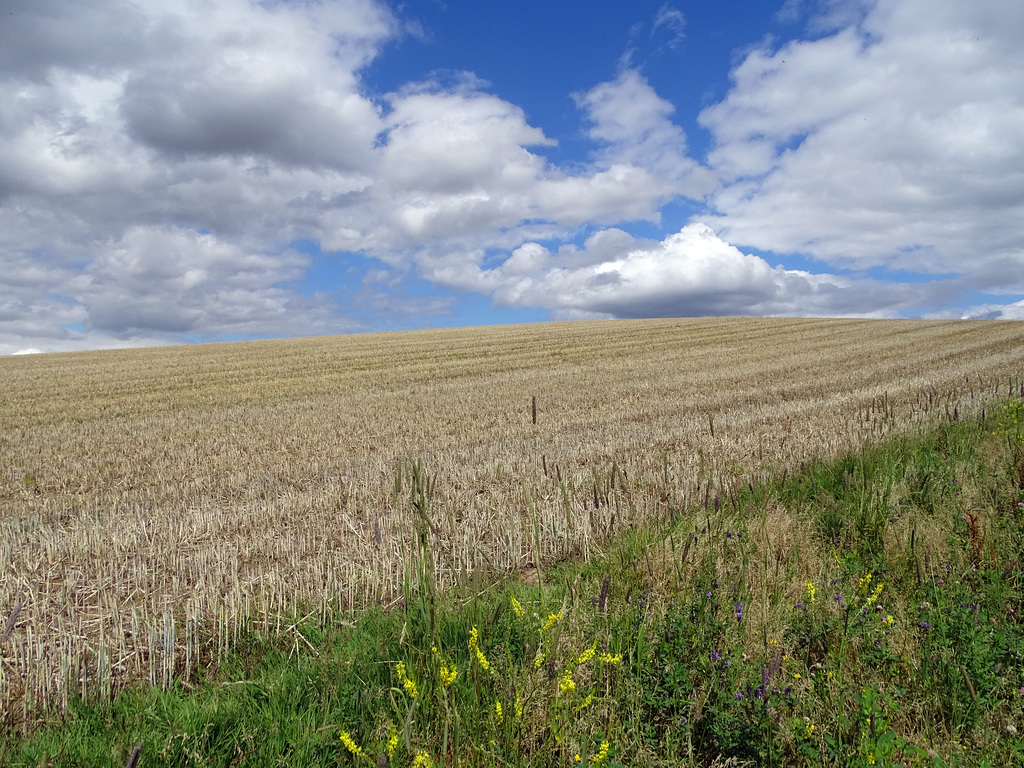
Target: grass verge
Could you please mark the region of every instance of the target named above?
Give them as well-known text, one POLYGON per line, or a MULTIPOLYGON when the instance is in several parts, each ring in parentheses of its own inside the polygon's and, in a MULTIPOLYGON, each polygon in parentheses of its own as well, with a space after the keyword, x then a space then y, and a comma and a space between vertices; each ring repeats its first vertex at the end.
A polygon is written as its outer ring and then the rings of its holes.
POLYGON ((985 421, 946 423, 922 439, 898 440, 829 462, 807 464, 783 479, 739 487, 696 508, 680 511, 660 528, 627 531, 587 563, 562 563, 540 573, 539 584, 492 584, 481 574, 468 574, 464 590, 436 593, 428 510, 434 481, 417 466, 410 500, 421 524, 410 562, 403 608, 387 613, 372 609, 352 624, 325 626, 300 618, 271 635, 247 635, 222 665, 168 690, 131 688, 107 704, 76 702, 61 720, 41 721, 27 739, 8 720, 0 747, 0 765, 112 766, 129 763, 139 744, 138 766, 536 765, 1005 766, 1024 765, 1020 731, 1024 723, 1024 403, 1013 401, 985 421))

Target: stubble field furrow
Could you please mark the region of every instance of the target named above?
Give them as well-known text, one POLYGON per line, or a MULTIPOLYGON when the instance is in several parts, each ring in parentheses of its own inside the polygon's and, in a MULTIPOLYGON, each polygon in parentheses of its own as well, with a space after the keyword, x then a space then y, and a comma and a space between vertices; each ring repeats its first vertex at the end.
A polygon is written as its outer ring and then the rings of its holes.
POLYGON ((663 518, 676 508, 720 495, 810 458, 830 456, 940 418, 962 417, 1018 386, 1024 360, 1024 324, 1007 323, 730 318, 547 324, 0 359, 4 390, 0 411, 0 620, 24 605, 9 639, 0 649, 0 696, 8 707, 66 703, 71 689, 102 697, 137 676, 159 684, 214 659, 246 625, 272 630, 281 615, 300 608, 329 618, 368 602, 391 603, 400 592, 415 523, 409 508, 409 467, 417 461, 438 480, 431 511, 437 572, 444 586, 475 570, 514 572, 535 560, 587 554, 614 530, 663 518))

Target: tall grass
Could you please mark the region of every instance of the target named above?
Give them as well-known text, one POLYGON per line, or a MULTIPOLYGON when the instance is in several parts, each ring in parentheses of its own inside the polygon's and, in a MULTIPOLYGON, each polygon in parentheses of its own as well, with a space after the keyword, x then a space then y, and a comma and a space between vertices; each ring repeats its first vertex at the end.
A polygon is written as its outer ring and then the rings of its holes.
POLYGON ((1024 762, 1019 733, 1024 724, 1024 442, 1019 425, 1024 403, 1015 400, 978 418, 942 424, 923 437, 899 438, 835 459, 809 462, 786 475, 676 509, 672 517, 618 534, 588 561, 541 567, 537 586, 492 583, 484 567, 462 575, 462 586, 443 591, 434 551, 446 539, 430 525, 445 477, 415 462, 395 485, 396 502, 418 533, 408 542, 402 603, 390 613, 372 609, 351 623, 300 614, 274 631, 244 632, 202 680, 123 692, 108 704, 87 705, 72 697, 68 714, 26 740, 8 737, 0 762, 13 765, 106 765, 123 762, 141 740, 141 765, 524 765, 1013 766, 1024 762))

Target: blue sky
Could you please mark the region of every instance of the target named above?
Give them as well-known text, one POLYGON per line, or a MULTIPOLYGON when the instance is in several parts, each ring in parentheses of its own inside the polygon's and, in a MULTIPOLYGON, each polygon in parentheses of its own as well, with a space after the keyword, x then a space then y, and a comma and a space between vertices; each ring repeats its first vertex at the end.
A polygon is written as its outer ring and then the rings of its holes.
POLYGON ((834 0, 490 3, 468 0, 184 0, 144 1, 4 0, 0 43, 0 354, 568 319, 727 315, 987 318, 1024 319, 1024 8, 1014 0, 834 0))

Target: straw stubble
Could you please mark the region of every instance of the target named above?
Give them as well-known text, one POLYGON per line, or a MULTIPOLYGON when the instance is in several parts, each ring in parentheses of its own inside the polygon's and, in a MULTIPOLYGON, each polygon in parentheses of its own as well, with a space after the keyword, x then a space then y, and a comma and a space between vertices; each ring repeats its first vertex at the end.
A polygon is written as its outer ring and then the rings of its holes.
POLYGON ((544 324, 8 358, 0 360, 5 392, 0 406, 0 616, 9 617, 0 646, 0 701, 27 714, 39 705, 66 705, 69 690, 106 699, 125 680, 143 679, 160 686, 220 657, 245 628, 285 632, 298 612, 335 622, 367 602, 390 605, 399 597, 417 527, 410 471, 416 461, 437 482, 428 511, 434 577, 440 590, 483 570, 512 573, 565 556, 588 556, 607 534, 722 495, 807 459, 827 457, 940 418, 965 418, 994 397, 1014 394, 1024 355, 1024 325, 1008 323, 835 320, 703 319, 544 324))

